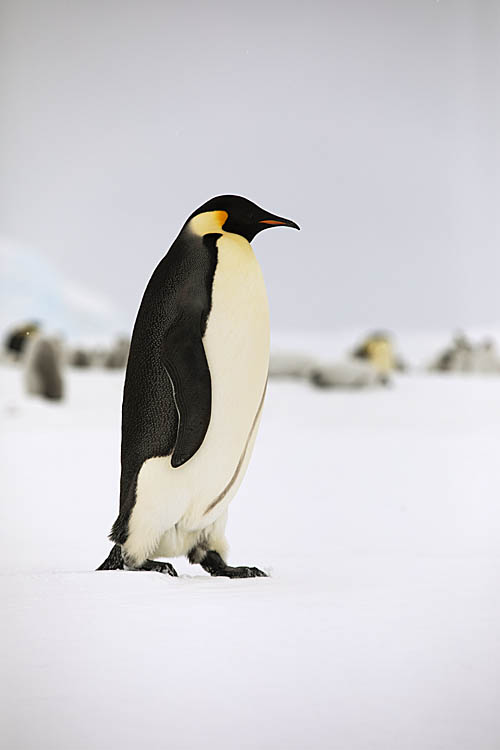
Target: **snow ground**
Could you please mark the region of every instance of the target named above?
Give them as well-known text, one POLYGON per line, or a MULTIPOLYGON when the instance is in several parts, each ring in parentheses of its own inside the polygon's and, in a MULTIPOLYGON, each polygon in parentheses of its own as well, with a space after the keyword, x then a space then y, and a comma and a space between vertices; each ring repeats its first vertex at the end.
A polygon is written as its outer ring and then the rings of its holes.
POLYGON ((400 377, 392 389, 349 393, 317 391, 302 383, 271 383, 253 461, 230 512, 231 562, 264 566, 272 578, 234 581, 210 578, 198 567, 176 559, 179 580, 153 573, 91 572, 109 551, 106 535, 117 511, 119 420, 122 376, 106 372, 70 372, 68 401, 60 406, 24 397, 17 368, 0 368, 3 480, 0 540, 2 603, 2 746, 11 750, 93 750, 142 747, 299 750, 307 747, 332 750, 495 750, 500 747, 500 507, 499 427, 500 423, 500 378, 415 375, 400 377))

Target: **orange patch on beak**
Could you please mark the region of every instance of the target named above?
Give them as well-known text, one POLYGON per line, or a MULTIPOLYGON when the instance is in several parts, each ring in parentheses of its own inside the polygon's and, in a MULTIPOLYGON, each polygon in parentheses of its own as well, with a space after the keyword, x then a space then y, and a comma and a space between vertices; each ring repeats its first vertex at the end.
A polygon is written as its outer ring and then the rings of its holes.
POLYGON ((258 222, 261 223, 273 225, 284 225, 284 222, 275 220, 263 220, 258 222))

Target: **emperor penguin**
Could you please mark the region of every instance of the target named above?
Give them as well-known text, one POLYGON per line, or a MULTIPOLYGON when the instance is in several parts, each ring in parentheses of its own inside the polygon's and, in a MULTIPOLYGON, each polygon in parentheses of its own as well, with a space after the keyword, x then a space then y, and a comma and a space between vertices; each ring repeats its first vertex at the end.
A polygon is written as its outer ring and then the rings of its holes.
POLYGON ((248 465, 260 421, 268 376, 270 335, 268 301, 261 269, 249 242, 264 229, 280 226, 299 228, 295 222, 267 212, 248 199, 230 194, 210 199, 190 215, 165 257, 159 262, 145 290, 134 327, 126 371, 122 407, 120 509, 109 538, 116 544, 98 570, 120 569, 156 571, 176 576, 173 565, 153 558, 187 556, 191 563, 199 563, 210 575, 234 578, 265 576, 257 567, 228 566, 225 532, 228 507, 241 482, 248 465))

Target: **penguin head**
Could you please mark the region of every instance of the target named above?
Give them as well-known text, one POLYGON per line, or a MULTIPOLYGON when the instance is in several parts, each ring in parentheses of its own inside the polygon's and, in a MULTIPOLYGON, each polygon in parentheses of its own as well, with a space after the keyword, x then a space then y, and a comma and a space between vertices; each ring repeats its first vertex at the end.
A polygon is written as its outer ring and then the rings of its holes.
POLYGON ((243 237, 249 242, 261 231, 276 226, 283 226, 301 229, 296 223, 290 220, 271 213, 261 208, 251 201, 243 197, 232 195, 225 195, 212 198, 201 206, 190 216, 185 225, 199 235, 204 235, 209 233, 226 232, 237 234, 243 237))

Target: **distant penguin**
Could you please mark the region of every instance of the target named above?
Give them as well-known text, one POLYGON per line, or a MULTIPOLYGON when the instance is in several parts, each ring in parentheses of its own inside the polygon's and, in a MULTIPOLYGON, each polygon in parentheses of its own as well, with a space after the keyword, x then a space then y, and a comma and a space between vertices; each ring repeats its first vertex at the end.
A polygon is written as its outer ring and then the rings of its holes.
POLYGON ((104 358, 104 367, 110 369, 120 369, 125 368, 127 361, 130 343, 128 339, 124 337, 119 337, 114 343, 111 349, 106 354, 104 358))
POLYGON ((62 345, 59 340, 38 334, 33 334, 25 348, 24 362, 25 384, 27 392, 32 395, 37 395, 50 400, 62 400, 64 393, 62 345))
POLYGON ((72 351, 69 356, 69 362, 71 366, 76 367, 80 367, 84 368, 89 367, 91 363, 90 356, 84 350, 79 348, 72 351))
POLYGON ((14 359, 18 359, 22 358, 25 348, 30 341, 30 337, 36 335, 40 330, 40 325, 36 322, 30 322, 16 327, 16 328, 10 331, 5 342, 5 347, 7 351, 14 359))
POLYGON ((379 376, 374 367, 368 362, 358 358, 350 357, 330 365, 319 365, 312 372, 310 378, 311 382, 315 385, 322 388, 360 388, 373 387, 381 384, 379 376))
POLYGON ((243 197, 228 195, 213 198, 190 215, 166 256, 161 260, 147 285, 134 327, 126 373, 122 409, 120 511, 109 538, 117 544, 99 570, 116 569, 152 570, 177 575, 170 563, 154 561, 155 557, 187 556, 191 563, 200 563, 209 574, 234 578, 262 576, 266 574, 254 567, 232 567, 226 564, 227 545, 225 535, 228 506, 243 478, 253 448, 265 396, 269 361, 269 318, 267 297, 260 266, 249 244, 260 231, 277 225, 300 229, 293 221, 271 214, 243 197))
POLYGON ((390 384, 390 374, 396 367, 396 362, 390 337, 386 332, 374 332, 366 338, 364 342, 354 350, 352 356, 361 360, 365 360, 370 363, 378 374, 378 378, 381 383, 386 385, 390 384))
POLYGON ((270 361, 269 374, 269 378, 302 378, 306 379, 310 377, 316 366, 316 360, 308 355, 289 353, 276 353, 271 355, 270 361))

